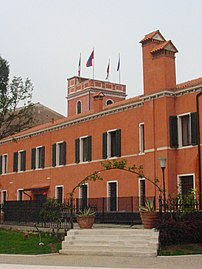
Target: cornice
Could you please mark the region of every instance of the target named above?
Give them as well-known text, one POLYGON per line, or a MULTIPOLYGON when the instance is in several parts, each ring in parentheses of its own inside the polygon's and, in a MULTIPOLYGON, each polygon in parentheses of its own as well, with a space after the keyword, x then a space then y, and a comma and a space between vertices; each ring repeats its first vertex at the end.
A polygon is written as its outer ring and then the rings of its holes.
POLYGON ((176 92, 169 90, 171 91, 165 90, 160 92, 145 96, 140 96, 139 101, 136 100, 134 101, 131 100, 131 103, 122 104, 119 106, 108 108, 97 113, 89 114, 91 115, 80 116, 79 118, 71 120, 68 120, 65 122, 60 123, 50 127, 43 128, 39 130, 35 131, 30 131, 29 133, 20 135, 16 135, 13 137, 8 138, 3 140, 4 141, 0 141, 0 145, 14 141, 17 142, 17 140, 25 139, 34 136, 49 132, 51 132, 62 129, 72 126, 95 119, 101 118, 111 114, 119 113, 123 111, 129 110, 143 106, 145 102, 146 102, 160 98, 167 97, 180 97, 180 96, 202 91, 202 85, 198 85, 200 86, 191 87, 186 89, 175 91, 176 92))

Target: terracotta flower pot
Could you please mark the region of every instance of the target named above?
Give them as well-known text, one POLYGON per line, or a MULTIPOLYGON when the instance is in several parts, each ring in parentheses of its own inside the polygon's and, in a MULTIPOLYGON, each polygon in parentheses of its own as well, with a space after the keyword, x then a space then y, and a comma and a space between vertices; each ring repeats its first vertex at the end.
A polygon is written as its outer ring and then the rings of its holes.
POLYGON ((145 229, 149 229, 156 228, 157 223, 159 216, 158 212, 140 212, 141 219, 145 229))
POLYGON ((77 222, 80 228, 83 229, 91 229, 94 223, 94 216, 81 216, 77 217, 77 222))

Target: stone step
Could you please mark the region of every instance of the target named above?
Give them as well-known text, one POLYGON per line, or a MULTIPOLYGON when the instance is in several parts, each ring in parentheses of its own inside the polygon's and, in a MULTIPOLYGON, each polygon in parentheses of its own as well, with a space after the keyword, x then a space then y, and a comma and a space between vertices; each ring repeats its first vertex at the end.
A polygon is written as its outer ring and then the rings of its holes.
POLYGON ((157 252, 151 251, 127 251, 114 251, 98 250, 100 251, 94 250, 90 250, 86 249, 82 250, 75 250, 70 249, 66 250, 60 250, 60 254, 69 255, 75 255, 96 256, 113 256, 122 257, 126 257, 147 256, 157 256, 157 252))
POLYGON ((133 239, 127 240, 115 240, 111 238, 109 239, 103 240, 105 239, 99 240, 95 238, 92 240, 91 240, 88 238, 75 238, 75 240, 69 239, 64 241, 65 243, 72 244, 85 244, 83 245, 90 243, 94 245, 99 244, 103 244, 118 245, 122 245, 120 244, 127 245, 143 245, 152 244, 156 245, 156 241, 140 240, 131 240, 133 239))

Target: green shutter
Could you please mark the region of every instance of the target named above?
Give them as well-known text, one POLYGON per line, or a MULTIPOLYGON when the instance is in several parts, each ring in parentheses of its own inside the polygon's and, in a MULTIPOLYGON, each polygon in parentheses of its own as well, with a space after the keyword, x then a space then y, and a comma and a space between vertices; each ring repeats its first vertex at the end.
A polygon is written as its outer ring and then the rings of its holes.
POLYGON ((31 164, 31 169, 34 169, 32 170, 36 169, 36 148, 32 148, 31 164))
POLYGON ((2 156, 0 156, 0 174, 2 174, 2 156))
POLYGON ((66 163, 66 144, 65 140, 62 144, 61 148, 62 152, 62 165, 65 165, 66 163))
POLYGON ((75 139, 75 163, 79 163, 80 159, 79 152, 80 154, 79 146, 80 148, 80 142, 79 138, 77 139, 75 139))
POLYGON ((102 134, 102 157, 103 159, 107 159, 107 132, 106 132, 102 134))
POLYGON ((26 151, 23 151, 22 154, 22 159, 21 162, 22 160, 21 168, 22 166, 22 171, 25 171, 26 169, 26 151))
POLYGON ((193 112, 192 114, 191 112, 191 144, 193 145, 197 145, 199 140, 198 125, 198 117, 197 112, 193 112))
POLYGON ((56 165, 56 144, 53 144, 52 147, 52 166, 55 167, 56 165))
POLYGON ((88 161, 91 161, 92 159, 92 136, 89 136, 88 139, 88 161))
POLYGON ((170 147, 173 148, 177 148, 178 146, 178 129, 177 120, 177 116, 170 116, 169 122, 170 124, 170 147))
POLYGON ((115 156, 120 157, 121 155, 121 129, 117 129, 119 130, 116 130, 115 137, 116 142, 115 151, 115 156))
POLYGON ((41 149, 41 159, 40 157, 41 161, 40 168, 44 168, 45 166, 45 147, 44 145, 41 149))
POLYGON ((17 172, 18 170, 18 152, 14 152, 13 157, 13 172, 17 172))

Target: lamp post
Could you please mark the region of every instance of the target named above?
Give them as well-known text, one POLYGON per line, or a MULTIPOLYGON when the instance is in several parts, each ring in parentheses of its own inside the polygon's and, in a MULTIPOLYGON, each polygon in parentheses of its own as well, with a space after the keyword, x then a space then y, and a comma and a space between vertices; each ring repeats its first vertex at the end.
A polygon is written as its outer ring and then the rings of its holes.
POLYGON ((165 157, 160 157, 159 160, 160 162, 160 166, 162 170, 162 174, 163 190, 163 200, 164 208, 164 212, 166 212, 166 196, 165 181, 165 176, 164 171, 166 167, 166 162, 167 158, 165 157))

